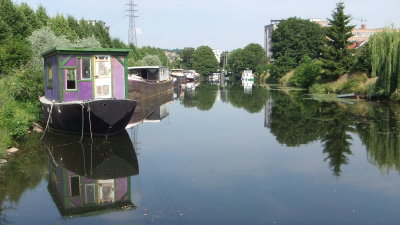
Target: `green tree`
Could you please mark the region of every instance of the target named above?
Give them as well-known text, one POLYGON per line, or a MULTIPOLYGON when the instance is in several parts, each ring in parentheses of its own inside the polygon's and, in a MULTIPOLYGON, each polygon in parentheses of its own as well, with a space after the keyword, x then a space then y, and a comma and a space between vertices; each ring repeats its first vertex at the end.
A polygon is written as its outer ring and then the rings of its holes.
POLYGON ((35 30, 41 27, 41 25, 39 22, 35 12, 29 5, 25 3, 21 3, 21 4, 19 7, 19 9, 23 14, 27 24, 28 29, 24 32, 27 32, 29 36, 34 30, 35 30))
POLYGON ((28 39, 31 44, 33 52, 33 56, 29 64, 34 70, 41 71, 43 70, 43 59, 41 56, 41 54, 53 48, 61 46, 64 47, 72 47, 72 42, 64 36, 56 36, 49 26, 47 26, 35 31, 34 31, 28 39))
POLYGON ((367 43, 356 52, 356 61, 353 67, 351 72, 353 73, 360 72, 365 73, 369 76, 370 76, 372 71, 371 56, 370 47, 368 43, 367 43))
POLYGON ((336 79, 340 76, 348 72, 354 61, 354 57, 352 55, 353 51, 348 48, 350 44, 349 38, 353 36, 352 31, 355 26, 349 26, 351 19, 351 15, 346 15, 344 11, 345 7, 344 2, 338 2, 335 9, 332 13, 332 19, 328 19, 330 24, 330 25, 327 29, 326 36, 327 36, 325 45, 324 45, 322 57, 323 65, 323 78, 327 80, 332 80, 336 79))
POLYGON ((246 69, 246 66, 243 57, 243 49, 235 49, 228 54, 228 69, 233 72, 234 75, 239 76, 244 69, 246 69))
POLYGON ((194 55, 195 49, 190 47, 185 47, 182 51, 180 55, 181 59, 181 68, 188 69, 192 69, 193 67, 194 55))
POLYGON ((218 62, 211 48, 207 46, 200 46, 194 51, 193 56, 193 69, 203 76, 206 76, 218 70, 218 62))
POLYGON ((125 48, 127 47, 125 43, 122 40, 118 38, 112 38, 111 43, 111 47, 114 48, 125 48))
POLYGON ((77 33, 69 27, 68 19, 67 21, 62 14, 58 14, 53 18, 51 20, 50 25, 55 35, 59 36, 63 35, 64 36, 71 41, 73 41, 77 39, 78 37, 77 33))
MULTIPOLYGON (((11 0, 0 0, 0 20, 10 28, 5 31, 10 32, 10 36, 14 38, 24 38, 30 35, 28 31, 29 31, 29 27, 25 17, 22 11, 17 7, 13 4, 11 0)), ((1 34, 3 31, 2 29, 1 34)))
POLYGON ((371 54, 372 74, 373 77, 377 76, 378 78, 376 85, 376 95, 388 97, 395 93, 399 96, 400 86, 400 34, 396 31, 388 31, 377 34, 372 37, 370 41, 371 54))
POLYGON ((148 55, 146 56, 141 60, 141 64, 144 66, 162 66, 162 63, 157 55, 148 55))
POLYGON ((38 24, 38 28, 40 28, 44 26, 47 26, 49 22, 50 19, 48 15, 47 14, 46 9, 41 5, 39 5, 38 9, 36 11, 36 15, 38 24))
POLYGON ((242 57, 244 60, 244 65, 248 68, 256 72, 258 72, 257 70, 257 66, 260 65, 267 64, 267 58, 265 50, 259 44, 251 43, 244 48, 242 52, 243 56, 242 57))
POLYGON ((273 33, 272 38, 272 50, 274 59, 276 60, 283 56, 293 59, 297 67, 304 56, 308 56, 313 59, 317 58, 319 57, 323 47, 325 38, 324 29, 319 25, 313 22, 295 17, 285 20, 281 21, 276 29, 273 33))

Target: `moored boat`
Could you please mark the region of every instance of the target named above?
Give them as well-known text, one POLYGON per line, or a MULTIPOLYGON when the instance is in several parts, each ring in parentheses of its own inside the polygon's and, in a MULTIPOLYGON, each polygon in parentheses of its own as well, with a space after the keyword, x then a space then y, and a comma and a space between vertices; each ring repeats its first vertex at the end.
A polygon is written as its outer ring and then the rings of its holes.
POLYGON ((168 67, 158 66, 140 66, 138 67, 128 67, 128 85, 129 83, 128 93, 130 99, 141 100, 160 95, 166 92, 173 92, 173 86, 172 79, 170 76, 168 67))
POLYGON ((44 73, 45 95, 40 100, 44 114, 44 124, 52 130, 70 133, 76 133, 90 135, 112 135, 124 130, 134 112, 137 102, 133 100, 128 99, 127 62, 126 57, 131 50, 127 49, 96 49, 74 48, 55 48, 43 54, 44 60, 44 73))
POLYGON ((242 73, 241 80, 252 81, 256 80, 255 79, 254 76, 252 72, 252 70, 248 69, 244 70, 242 73))

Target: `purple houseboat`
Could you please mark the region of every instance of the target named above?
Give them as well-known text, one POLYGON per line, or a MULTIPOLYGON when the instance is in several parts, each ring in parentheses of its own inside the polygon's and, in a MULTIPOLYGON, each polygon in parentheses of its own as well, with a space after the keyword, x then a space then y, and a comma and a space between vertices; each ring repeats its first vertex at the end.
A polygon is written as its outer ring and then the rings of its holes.
POLYGON ((45 125, 54 130, 65 132, 90 134, 99 135, 113 135, 123 130, 129 122, 134 112, 137 102, 133 100, 128 100, 128 87, 127 56, 131 50, 129 49, 95 49, 73 48, 62 48, 58 47, 43 54, 44 60, 44 72, 45 96, 41 97, 40 99, 44 113, 44 119, 45 125))

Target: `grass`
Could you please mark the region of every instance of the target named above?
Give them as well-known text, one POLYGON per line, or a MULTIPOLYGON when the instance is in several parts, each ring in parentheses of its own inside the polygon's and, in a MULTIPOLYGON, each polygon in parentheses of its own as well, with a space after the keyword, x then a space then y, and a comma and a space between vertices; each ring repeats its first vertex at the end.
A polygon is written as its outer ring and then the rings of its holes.
POLYGON ((332 82, 320 84, 320 83, 313 84, 310 88, 309 91, 314 94, 340 94, 353 93, 370 96, 377 79, 378 78, 370 78, 365 74, 361 74, 347 75, 347 74, 342 76, 337 80, 332 82))

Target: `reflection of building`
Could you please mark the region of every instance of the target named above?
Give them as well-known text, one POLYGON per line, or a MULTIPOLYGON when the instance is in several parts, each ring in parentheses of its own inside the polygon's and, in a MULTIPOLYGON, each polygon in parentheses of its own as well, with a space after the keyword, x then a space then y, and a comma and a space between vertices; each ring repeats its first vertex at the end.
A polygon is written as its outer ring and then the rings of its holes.
POLYGON ((265 114, 264 127, 269 128, 271 128, 271 118, 273 106, 273 102, 272 98, 270 98, 266 101, 265 108, 265 112, 264 112, 265 114))
POLYGON ((130 177, 139 173, 138 163, 136 154, 129 136, 126 131, 120 134, 107 139, 100 137, 94 138, 92 143, 90 138, 84 138, 80 144, 79 139, 81 137, 57 134, 48 134, 44 141, 45 146, 49 153, 49 180, 48 189, 62 216, 86 216, 124 209, 133 209, 134 206, 131 200, 131 184, 130 177))

